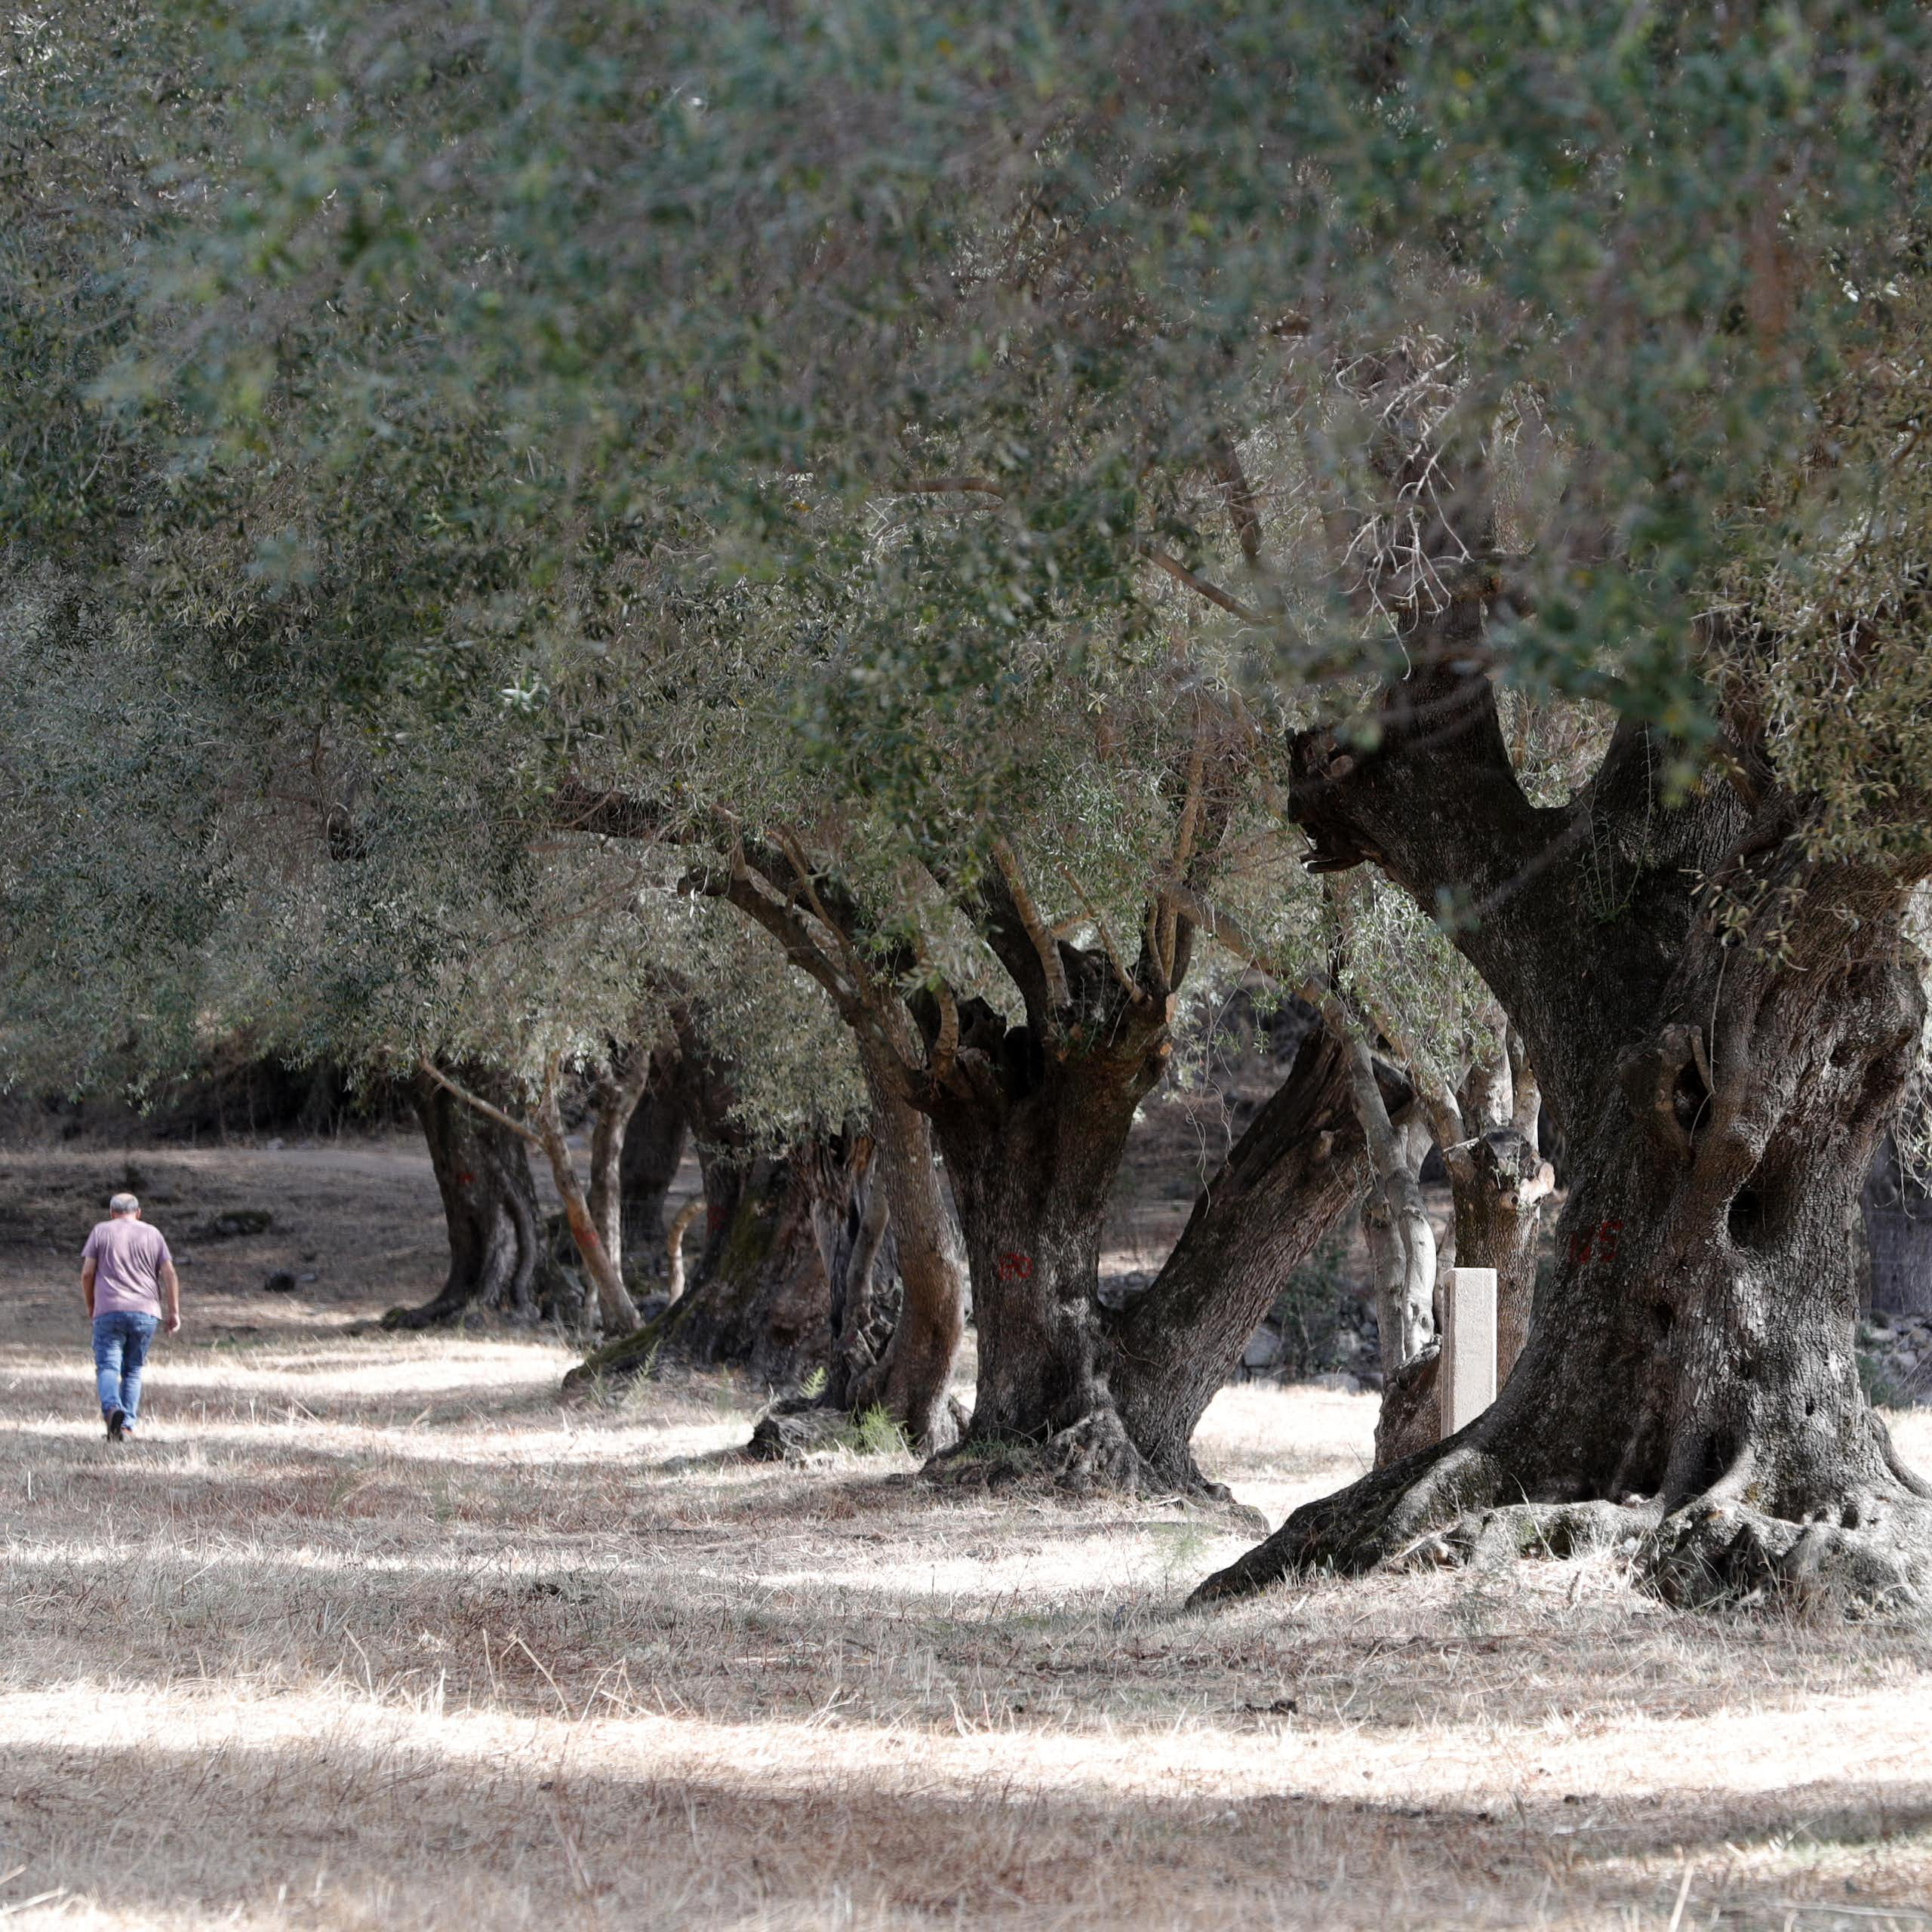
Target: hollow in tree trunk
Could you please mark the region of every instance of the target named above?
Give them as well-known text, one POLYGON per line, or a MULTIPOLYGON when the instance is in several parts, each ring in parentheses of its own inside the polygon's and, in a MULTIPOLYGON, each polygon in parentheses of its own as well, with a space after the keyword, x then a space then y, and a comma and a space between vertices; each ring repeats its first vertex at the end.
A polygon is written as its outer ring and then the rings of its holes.
MULTIPOLYGON (((443 1287, 434 1300, 418 1307, 392 1309, 383 1318, 386 1328, 417 1329, 452 1321, 472 1311, 497 1312, 522 1321, 537 1319, 542 1222, 524 1140, 509 1129, 476 1114, 444 1088, 419 1072, 409 1084, 410 1098, 424 1134, 445 1213, 450 1251, 450 1266, 443 1287)), ((486 1094, 500 1094, 503 1083, 487 1068, 462 1069, 466 1083, 486 1094)))
POLYGON ((1196 1592, 1204 1601, 1241 1593, 1307 1567, 1358 1571, 1419 1549, 1554 1547, 1636 1533, 1655 1584, 1672 1599, 1696 1601, 1774 1585, 1881 1599, 1924 1589, 1932 1555, 1932 1491, 1903 1467, 1860 1389, 1852 1340, 1858 1296, 1851 1236, 1861 1183, 1915 1054, 1924 1001, 1900 919, 1909 877, 1807 859, 1795 804, 1767 782, 1666 799, 1658 788, 1666 758, 1638 726, 1620 728, 1594 783, 1568 808, 1534 809, 1515 786, 1486 680, 1423 661, 1409 681, 1429 731, 1414 741, 1398 716, 1378 754, 1338 771, 1314 740, 1297 743, 1298 795, 1319 863, 1337 866, 1371 852, 1426 903, 1451 893, 1488 909, 1457 937, 1523 1033, 1565 1138, 1571 1183, 1554 1276, 1541 1288, 1525 1350, 1494 1405, 1454 1437, 1297 1511, 1278 1532, 1196 1592))

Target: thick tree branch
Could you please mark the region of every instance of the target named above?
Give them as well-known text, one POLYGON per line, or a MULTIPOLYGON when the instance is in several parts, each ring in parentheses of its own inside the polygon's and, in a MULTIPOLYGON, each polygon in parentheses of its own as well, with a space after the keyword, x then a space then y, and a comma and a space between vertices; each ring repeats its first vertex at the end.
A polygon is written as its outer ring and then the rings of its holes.
POLYGON ((469 1108, 540 1149, 543 1146, 542 1137, 535 1129, 477 1095, 445 1074, 427 1056, 420 1056, 419 1070, 469 1108))
POLYGON ((1019 919, 1037 957, 1044 986, 1044 1002, 1050 1014, 1063 1013, 1071 1004, 1071 995, 1057 944, 1032 897, 1012 846, 1003 835, 996 835, 991 841, 990 851, 1019 919))

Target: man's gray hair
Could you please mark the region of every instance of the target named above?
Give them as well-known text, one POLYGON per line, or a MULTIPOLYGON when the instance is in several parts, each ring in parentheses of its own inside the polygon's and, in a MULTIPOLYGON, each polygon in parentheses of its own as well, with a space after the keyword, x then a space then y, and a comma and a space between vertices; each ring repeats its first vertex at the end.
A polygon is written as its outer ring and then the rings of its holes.
POLYGON ((110 1215, 134 1214, 139 1212, 140 1203, 137 1195, 129 1192, 120 1192, 112 1196, 109 1204, 110 1215))

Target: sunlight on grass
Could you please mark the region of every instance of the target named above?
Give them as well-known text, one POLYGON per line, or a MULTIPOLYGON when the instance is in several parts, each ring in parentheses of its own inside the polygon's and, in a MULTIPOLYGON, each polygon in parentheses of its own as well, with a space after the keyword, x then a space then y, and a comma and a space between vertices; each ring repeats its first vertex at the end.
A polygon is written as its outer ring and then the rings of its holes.
MULTIPOLYGON (((1932 1647, 1922 1632, 1887 1624, 1814 1629, 1777 1617, 1684 1617, 1632 1590, 1614 1558, 1304 1586, 1211 1617, 1181 1610, 1188 1589, 1250 1540, 1229 1518, 1149 1502, 935 1494, 904 1454, 835 1452, 804 1468, 745 1463, 748 1392, 713 1377, 667 1377, 603 1408, 558 1406, 561 1350, 485 1340, 328 1337, 310 1348, 172 1355, 156 1364, 151 1439, 115 1455, 90 1427, 75 1363, 43 1351, 0 1349, 0 1910, 19 1926, 587 1927, 1281 1923, 1666 1927, 1687 1871, 1686 1924, 1820 1924, 1852 1903, 1861 1927, 1932 1895, 1932 1647)), ((1201 1460, 1272 1520, 1366 1466, 1373 1399, 1247 1384, 1223 1392, 1201 1432, 1201 1460)), ((1927 1460, 1932 1417, 1899 1421, 1906 1453, 1927 1460)))

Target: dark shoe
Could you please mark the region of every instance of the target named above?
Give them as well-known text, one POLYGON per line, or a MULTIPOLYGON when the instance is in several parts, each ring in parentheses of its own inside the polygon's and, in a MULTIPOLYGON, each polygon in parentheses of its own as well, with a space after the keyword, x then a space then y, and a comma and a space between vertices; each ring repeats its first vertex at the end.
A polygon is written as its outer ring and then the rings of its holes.
POLYGON ((127 1419, 125 1411, 116 1407, 106 1418, 106 1430, 109 1439, 118 1441, 123 1439, 127 1425, 127 1419))

